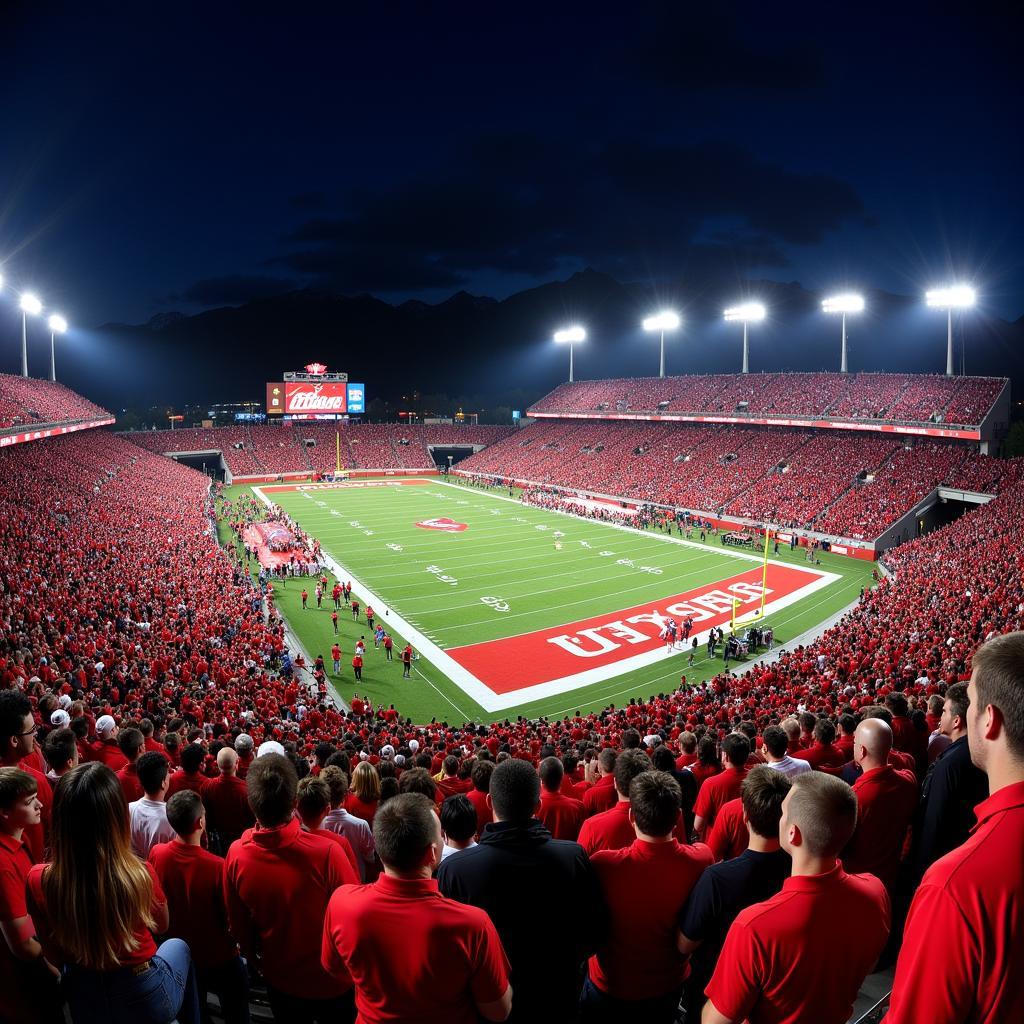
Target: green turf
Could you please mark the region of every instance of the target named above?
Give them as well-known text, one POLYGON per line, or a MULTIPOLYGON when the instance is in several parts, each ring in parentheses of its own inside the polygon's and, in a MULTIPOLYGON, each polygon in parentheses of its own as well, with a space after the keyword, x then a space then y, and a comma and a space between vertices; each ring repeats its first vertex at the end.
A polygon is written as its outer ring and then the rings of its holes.
MULTIPOLYGON (((425 485, 276 493, 271 496, 343 566, 442 649, 493 640, 642 604, 723 579, 753 565, 727 556, 713 539, 702 547, 666 543, 642 531, 625 531, 504 500, 503 493, 431 482, 425 485), (416 521, 442 516, 470 525, 464 533, 447 533, 416 528, 416 521), (483 597, 506 602, 508 611, 496 611, 483 597), (555 531, 562 532, 562 550, 555 550, 555 531)), ((399 661, 388 664, 370 643, 359 691, 396 707, 419 722, 431 719, 490 721, 518 715, 557 716, 673 689, 683 671, 692 682, 720 672, 722 659, 708 660, 702 647, 695 669, 685 670, 686 655, 667 656, 664 662, 568 693, 545 698, 502 712, 487 712, 424 658, 418 661, 411 681, 402 679, 399 661)), ((821 565, 842 579, 771 616, 777 639, 782 645, 851 602, 870 579, 871 563, 825 554, 821 565)), ((320 610, 301 611, 299 580, 278 589, 278 605, 310 654, 328 656, 333 639, 328 598, 320 610)), ((340 622, 342 647, 347 653, 366 630, 344 607, 340 622)), ((349 700, 356 687, 346 658, 340 678, 330 677, 342 699, 349 700)), ((803 564, 803 554, 783 549, 778 560, 803 564)))

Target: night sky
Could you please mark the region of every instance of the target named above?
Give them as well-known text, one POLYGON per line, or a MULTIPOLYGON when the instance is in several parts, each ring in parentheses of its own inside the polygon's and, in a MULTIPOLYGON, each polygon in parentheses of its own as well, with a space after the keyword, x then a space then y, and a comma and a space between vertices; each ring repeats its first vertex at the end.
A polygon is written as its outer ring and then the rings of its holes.
POLYGON ((305 288, 436 303, 460 290, 500 298, 590 267, 626 283, 686 279, 798 281, 810 291, 870 287, 910 296, 957 276, 975 283, 984 314, 1012 321, 1024 314, 1020 20, 950 5, 883 15, 880 8, 777 5, 631 5, 601 15, 602 6, 399 4, 328 14, 296 4, 287 18, 241 14, 235 5, 133 5, 74 15, 44 3, 6 11, 0 41, 0 270, 0 370, 16 371, 19 322, 11 290, 31 289, 79 328, 146 321, 169 310, 193 313, 305 288))

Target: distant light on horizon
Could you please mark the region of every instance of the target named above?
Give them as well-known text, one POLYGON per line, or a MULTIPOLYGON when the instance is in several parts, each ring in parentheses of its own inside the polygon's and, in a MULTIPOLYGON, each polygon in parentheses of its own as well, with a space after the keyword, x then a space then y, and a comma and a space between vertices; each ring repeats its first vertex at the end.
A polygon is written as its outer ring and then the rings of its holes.
POLYGON ((674 330, 680 326, 681 320, 678 314, 670 310, 666 310, 643 320, 642 324, 644 331, 655 331, 674 330))
POLYGON ((585 329, 579 326, 573 326, 568 328, 555 332, 554 337, 555 342, 560 343, 573 343, 585 341, 586 333, 585 329))
POLYGON ((763 320, 766 316, 766 309, 764 305, 758 302, 749 302, 724 310, 723 316, 726 321, 754 322, 763 320))
POLYGON ((926 293, 926 302, 929 307, 947 309, 969 307, 975 305, 976 295, 974 288, 967 285, 953 285, 947 287, 931 290, 926 293))
POLYGON ((20 298, 20 307, 22 311, 30 315, 38 315, 42 310, 42 303, 36 296, 30 293, 23 293, 20 298))
POLYGON ((851 313, 864 311, 865 301, 862 295, 847 293, 827 298, 822 301, 823 312, 830 313, 851 313))

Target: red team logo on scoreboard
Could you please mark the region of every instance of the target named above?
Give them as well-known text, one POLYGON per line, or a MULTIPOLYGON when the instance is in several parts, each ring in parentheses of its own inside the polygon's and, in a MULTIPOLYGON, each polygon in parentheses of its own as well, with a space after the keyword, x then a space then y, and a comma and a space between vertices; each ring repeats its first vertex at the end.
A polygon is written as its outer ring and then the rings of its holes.
POLYGON ((284 414, 306 413, 341 414, 346 412, 347 383, 343 382, 285 382, 284 414))

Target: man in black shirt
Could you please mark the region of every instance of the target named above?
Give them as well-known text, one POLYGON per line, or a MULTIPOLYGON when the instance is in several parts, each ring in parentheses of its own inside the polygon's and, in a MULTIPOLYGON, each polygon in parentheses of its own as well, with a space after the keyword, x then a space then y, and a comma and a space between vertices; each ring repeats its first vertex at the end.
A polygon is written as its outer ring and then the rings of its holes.
POLYGON ((540 804, 540 779, 530 763, 514 758, 500 764, 491 775, 487 800, 495 819, 483 829, 477 845, 443 861, 437 875, 439 890, 447 897, 485 909, 496 927, 512 967, 511 981, 515 995, 510 1022, 571 1021, 575 1019, 585 960, 601 946, 607 924, 607 912, 599 883, 585 851, 577 842, 556 840, 535 816, 540 804), (544 922, 572 922, 572 926, 549 931, 544 922))
POLYGON ((791 784, 788 778, 768 766, 754 766, 742 784, 743 819, 749 830, 749 847, 738 857, 710 866, 700 877, 680 916, 678 944, 680 951, 691 956, 691 971, 686 981, 683 1000, 688 1012, 687 1019, 699 1020, 705 1000, 704 990, 710 980, 730 926, 742 909, 767 899, 779 892, 791 869, 790 856, 780 848, 779 833, 782 805, 791 784))

